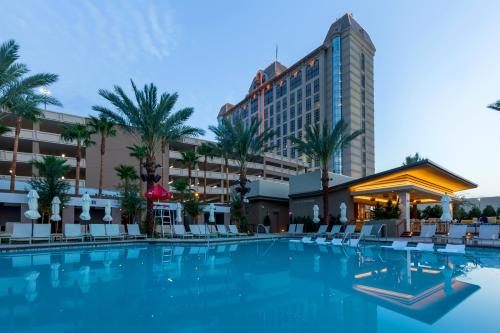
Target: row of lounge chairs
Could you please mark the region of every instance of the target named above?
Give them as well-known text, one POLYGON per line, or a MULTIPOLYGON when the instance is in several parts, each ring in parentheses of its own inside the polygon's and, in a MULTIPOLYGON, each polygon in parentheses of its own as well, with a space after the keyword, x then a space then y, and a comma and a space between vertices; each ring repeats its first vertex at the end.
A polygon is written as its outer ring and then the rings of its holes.
POLYGON ((239 232, 236 225, 230 225, 226 226, 221 224, 213 225, 189 225, 189 233, 182 224, 174 224, 173 227, 173 235, 176 237, 186 238, 199 237, 223 237, 242 236, 246 236, 247 234, 239 232))
POLYGON ((11 231, 0 235, 1 239, 8 239, 10 244, 14 242, 29 242, 30 244, 35 241, 45 241, 50 242, 58 239, 66 241, 71 240, 78 240, 82 241, 86 239, 94 240, 131 239, 145 238, 146 236, 140 233, 138 224, 127 224, 127 232, 122 231, 119 224, 90 224, 88 233, 82 231, 82 226, 78 224, 65 224, 63 228, 63 234, 55 234, 51 233, 51 224, 45 224, 13 223, 12 222, 11 231))
POLYGON ((300 239, 293 239, 289 242, 296 243, 303 243, 310 244, 314 243, 320 245, 339 245, 358 246, 360 241, 363 239, 367 239, 375 237, 379 237, 382 226, 380 225, 363 225, 361 231, 358 233, 355 232, 355 225, 347 225, 344 231, 340 233, 341 227, 340 225, 334 225, 329 233, 322 233, 318 230, 317 234, 312 236, 305 236, 300 239), (331 240, 328 236, 332 236, 331 240))

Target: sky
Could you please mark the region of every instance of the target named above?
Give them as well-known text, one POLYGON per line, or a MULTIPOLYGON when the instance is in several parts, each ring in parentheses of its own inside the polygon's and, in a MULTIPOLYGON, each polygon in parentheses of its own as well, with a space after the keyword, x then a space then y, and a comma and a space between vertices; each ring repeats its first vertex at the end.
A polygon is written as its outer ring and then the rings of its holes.
POLYGON ((115 84, 129 89, 131 78, 139 85, 154 82, 162 91, 179 93, 178 108, 192 106, 196 110, 189 123, 205 129, 214 124, 221 105, 227 102, 235 103, 243 98, 257 70, 265 67, 274 60, 276 44, 278 47, 278 60, 285 65, 291 65, 322 43, 330 24, 349 11, 370 35, 377 49, 375 56, 375 110, 376 172, 399 166, 407 155, 417 153, 480 185, 466 195, 487 196, 500 195, 500 113, 486 108, 488 104, 500 99, 500 1, 425 1, 354 1, 350 0, 268 1, 261 0, 245 1, 149 1, 145 0, 113 1, 18 0, 1 2, 0 19, 0 41, 14 38, 21 46, 21 61, 27 64, 33 72, 52 72, 60 75, 59 81, 50 87, 51 93, 63 103, 64 108, 54 110, 89 116, 93 105, 106 103, 96 94, 99 88, 111 89, 115 84))

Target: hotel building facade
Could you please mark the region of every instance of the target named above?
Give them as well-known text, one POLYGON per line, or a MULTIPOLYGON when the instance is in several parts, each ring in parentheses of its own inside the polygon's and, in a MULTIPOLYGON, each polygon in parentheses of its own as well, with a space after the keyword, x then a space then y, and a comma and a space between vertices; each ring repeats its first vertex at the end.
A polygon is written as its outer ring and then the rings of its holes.
MULTIPOLYGON (((268 128, 273 130, 274 136, 268 143, 277 155, 293 159, 301 158, 288 139, 291 135, 300 138, 304 135, 304 128, 316 123, 327 123, 333 126, 342 119, 347 123, 349 132, 364 129, 364 134, 355 139, 350 145, 335 155, 330 164, 330 170, 335 173, 357 178, 373 174, 375 161, 374 138, 374 73, 373 64, 375 48, 367 32, 356 22, 351 14, 345 14, 331 25, 323 43, 307 55, 288 68, 276 60, 263 70, 258 71, 252 82, 247 95, 237 104, 224 103, 219 113, 219 118, 225 118, 235 123, 239 118, 248 123, 253 116, 261 122, 261 130, 268 128)), ((312 169, 319 167, 319 161, 306 161, 312 169)))

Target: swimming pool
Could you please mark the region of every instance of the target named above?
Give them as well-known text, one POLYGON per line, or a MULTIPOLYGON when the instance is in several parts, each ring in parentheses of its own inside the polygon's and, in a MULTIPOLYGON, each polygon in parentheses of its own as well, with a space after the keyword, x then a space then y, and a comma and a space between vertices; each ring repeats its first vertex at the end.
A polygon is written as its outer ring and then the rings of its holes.
POLYGON ((498 332, 500 328, 500 252, 488 249, 469 251, 465 256, 390 250, 373 245, 364 246, 359 249, 296 244, 282 240, 210 246, 188 246, 137 245, 9 253, 0 255, 0 332, 277 332, 482 332, 498 332))

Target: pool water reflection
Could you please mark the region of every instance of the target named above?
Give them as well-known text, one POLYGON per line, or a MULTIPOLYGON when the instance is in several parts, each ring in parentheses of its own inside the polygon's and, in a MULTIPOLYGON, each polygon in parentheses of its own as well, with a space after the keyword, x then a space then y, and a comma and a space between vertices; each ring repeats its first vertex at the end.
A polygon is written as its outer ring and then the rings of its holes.
POLYGON ((148 245, 28 252, 0 255, 0 332, 124 332, 153 331, 178 332, 300 332, 320 331, 353 332, 442 332, 446 330, 457 332, 498 332, 500 328, 496 313, 500 306, 500 257, 498 251, 490 250, 469 251, 465 256, 390 250, 372 246, 364 246, 359 249, 296 244, 280 240, 250 243, 192 247, 148 245))

